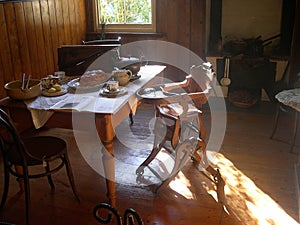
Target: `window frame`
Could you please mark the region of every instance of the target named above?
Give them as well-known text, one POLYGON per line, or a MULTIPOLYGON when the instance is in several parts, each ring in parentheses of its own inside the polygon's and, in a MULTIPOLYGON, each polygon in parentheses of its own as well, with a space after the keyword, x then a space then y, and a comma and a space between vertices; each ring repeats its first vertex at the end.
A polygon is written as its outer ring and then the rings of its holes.
MULTIPOLYGON (((152 23, 150 24, 106 24, 105 27, 105 32, 123 32, 142 33, 147 33, 156 32, 156 0, 151 0, 152 9, 152 23)), ((101 29, 101 24, 98 19, 99 12, 98 9, 98 5, 97 0, 94 0, 93 3, 94 26, 94 31, 97 32, 101 32, 102 28, 101 29)))

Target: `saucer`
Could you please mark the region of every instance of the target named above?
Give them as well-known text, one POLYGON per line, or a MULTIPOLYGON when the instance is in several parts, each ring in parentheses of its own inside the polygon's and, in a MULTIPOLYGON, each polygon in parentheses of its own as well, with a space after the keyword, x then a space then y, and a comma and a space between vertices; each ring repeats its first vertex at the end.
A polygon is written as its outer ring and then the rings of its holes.
POLYGON ((116 97, 127 93, 127 88, 125 87, 119 87, 117 91, 110 91, 106 88, 102 88, 100 91, 100 95, 107 97, 116 97))
POLYGON ((121 91, 120 90, 119 88, 115 90, 108 90, 107 88, 103 88, 103 92, 107 93, 108 94, 117 94, 121 91))

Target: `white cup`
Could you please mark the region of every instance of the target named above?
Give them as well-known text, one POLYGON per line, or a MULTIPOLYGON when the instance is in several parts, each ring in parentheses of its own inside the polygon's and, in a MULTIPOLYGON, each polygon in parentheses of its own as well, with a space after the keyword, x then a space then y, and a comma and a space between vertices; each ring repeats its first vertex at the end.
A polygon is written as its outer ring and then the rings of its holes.
POLYGON ((111 91, 109 92, 114 92, 118 90, 119 86, 119 82, 114 80, 111 80, 106 82, 106 86, 107 90, 111 91))
POLYGON ((54 71, 54 76, 58 77, 61 81, 62 80, 65 78, 65 72, 63 71, 56 71, 55 73, 54 71))

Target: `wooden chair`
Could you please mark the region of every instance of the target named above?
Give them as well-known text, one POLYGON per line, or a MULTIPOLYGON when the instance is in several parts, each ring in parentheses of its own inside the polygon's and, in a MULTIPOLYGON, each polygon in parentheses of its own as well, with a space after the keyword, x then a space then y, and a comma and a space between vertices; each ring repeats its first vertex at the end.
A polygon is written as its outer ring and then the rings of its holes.
POLYGON ((291 74, 290 70, 292 65, 288 62, 281 80, 280 80, 276 86, 274 94, 277 101, 276 110, 274 119, 274 123, 270 139, 275 139, 276 132, 278 128, 278 124, 280 117, 280 115, 290 110, 294 115, 294 122, 293 131, 289 142, 290 146, 290 153, 292 153, 295 145, 296 137, 298 129, 299 120, 300 106, 300 73, 298 73, 294 80, 290 80, 291 74))
MULTIPOLYGON (((136 172, 138 179, 142 177, 144 173, 144 168, 148 166, 155 158, 162 149, 164 149, 173 154, 174 160, 174 166, 168 178, 164 180, 161 185, 157 187, 154 191, 166 184, 180 171, 191 156, 195 163, 205 168, 213 175, 216 180, 221 175, 209 165, 206 155, 206 132, 202 117, 202 107, 207 101, 212 89, 212 86, 215 81, 215 75, 211 68, 210 63, 205 63, 197 67, 193 66, 191 69, 191 74, 187 76, 185 80, 181 82, 165 84, 161 87, 152 88, 158 92, 160 88, 164 95, 169 97, 161 98, 154 98, 152 101, 148 102, 156 105, 156 122, 154 128, 154 145, 150 154, 142 164, 138 168, 136 172), (191 137, 185 133, 190 131, 195 132, 197 136, 191 137), (163 135, 161 132, 165 129, 166 131, 163 135)), ((144 90, 149 91, 149 89, 144 90)))
POLYGON ((9 175, 11 174, 16 177, 19 182, 22 181, 25 194, 26 218, 26 224, 30 224, 30 189, 29 180, 36 178, 47 177, 51 188, 54 189, 54 184, 51 175, 57 172, 65 166, 72 189, 73 193, 79 202, 79 198, 75 186, 72 171, 67 152, 66 143, 65 141, 57 137, 47 136, 37 136, 22 138, 16 129, 13 122, 6 112, 0 109, 0 129, 1 133, 0 138, 0 147, 3 159, 4 169, 4 188, 0 204, 0 208, 3 208, 7 199, 9 188, 9 175), (29 168, 35 168, 34 170, 29 168))
POLYGON ((286 111, 292 111, 294 115, 294 123, 293 130, 290 141, 290 153, 292 153, 295 146, 296 136, 297 136, 299 120, 300 108, 300 86, 297 81, 293 86, 276 94, 275 98, 278 100, 276 110, 273 129, 271 135, 270 139, 274 139, 276 132, 278 128, 278 124, 280 115, 286 111))
POLYGON ((104 224, 108 224, 113 222, 113 215, 117 221, 117 224, 120 225, 124 224, 125 225, 132 225, 136 224, 135 221, 138 225, 142 225, 144 224, 141 218, 137 212, 133 209, 129 208, 125 210, 123 220, 118 210, 106 203, 100 203, 94 207, 93 214, 95 218, 99 223, 104 224), (107 217, 104 217, 105 211, 107 212, 107 217))

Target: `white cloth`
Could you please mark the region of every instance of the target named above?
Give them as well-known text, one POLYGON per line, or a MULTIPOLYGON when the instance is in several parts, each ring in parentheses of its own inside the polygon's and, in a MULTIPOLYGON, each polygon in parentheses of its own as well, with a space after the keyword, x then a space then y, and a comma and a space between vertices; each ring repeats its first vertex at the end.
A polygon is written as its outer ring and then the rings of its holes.
POLYGON ((278 101, 286 105, 291 107, 300 112, 300 88, 295 88, 297 89, 291 89, 282 91, 278 93, 275 97, 278 101))
POLYGON ((54 97, 38 96, 36 99, 32 100, 25 101, 27 107, 30 111, 35 128, 39 128, 43 126, 53 114, 55 110, 56 111, 71 110, 75 110, 81 112, 88 112, 108 114, 114 114, 120 110, 125 104, 129 104, 131 109, 132 113, 135 113, 137 105, 138 100, 135 93, 139 89, 144 86, 158 74, 164 70, 165 66, 146 66, 141 68, 140 72, 141 78, 130 83, 126 85, 127 93, 123 95, 118 96, 114 98, 110 98, 106 97, 100 95, 100 91, 96 91, 87 93, 68 93, 61 96, 54 97))

